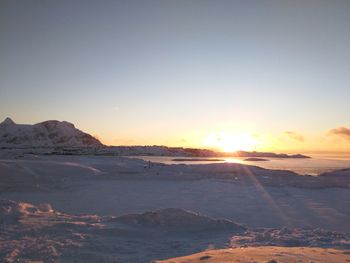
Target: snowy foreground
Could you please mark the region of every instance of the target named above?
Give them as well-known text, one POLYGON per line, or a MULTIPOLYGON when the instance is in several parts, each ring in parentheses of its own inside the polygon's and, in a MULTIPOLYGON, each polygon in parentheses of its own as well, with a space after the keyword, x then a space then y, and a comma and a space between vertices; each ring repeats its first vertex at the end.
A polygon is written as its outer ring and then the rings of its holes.
MULTIPOLYGON (((118 157, 88 156, 37 156, 33 155, 15 156, 1 151, 0 158, 0 262, 26 262, 30 261, 55 262, 147 262, 192 254, 211 248, 227 248, 258 247, 269 252, 270 246, 289 247, 312 247, 315 258, 326 251, 318 248, 335 248, 329 254, 330 262, 346 262, 350 257, 347 251, 350 247, 350 169, 318 176, 300 176, 292 172, 268 170, 257 167, 237 164, 175 165, 150 164, 141 160, 118 157)), ((226 262, 213 256, 201 254, 189 262, 226 262)), ((256 262, 266 262, 266 258, 257 258, 256 262)), ((247 250, 243 253, 261 253, 247 250)), ((209 253, 219 253, 215 250, 209 253)), ((226 252, 216 256, 223 256, 226 252)))

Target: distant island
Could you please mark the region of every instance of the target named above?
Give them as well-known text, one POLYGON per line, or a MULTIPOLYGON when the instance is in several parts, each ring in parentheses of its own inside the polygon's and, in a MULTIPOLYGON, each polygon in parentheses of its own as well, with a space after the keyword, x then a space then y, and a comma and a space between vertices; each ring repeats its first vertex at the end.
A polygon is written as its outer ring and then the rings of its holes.
POLYGON ((270 161, 267 159, 261 158, 252 157, 244 159, 244 161, 270 161))
POLYGON ((312 158, 310 157, 305 155, 299 154, 285 154, 281 153, 263 152, 259 152, 255 151, 251 152, 245 151, 238 151, 234 153, 233 152, 233 156, 240 157, 255 157, 260 158, 258 157, 271 158, 312 158))

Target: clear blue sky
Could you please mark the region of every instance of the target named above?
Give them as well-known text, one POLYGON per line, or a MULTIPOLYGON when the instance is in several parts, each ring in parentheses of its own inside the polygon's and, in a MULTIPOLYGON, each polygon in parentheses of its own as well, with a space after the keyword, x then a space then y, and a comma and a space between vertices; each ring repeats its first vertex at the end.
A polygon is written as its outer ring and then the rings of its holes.
POLYGON ((97 135, 109 144, 140 144, 199 145, 205 134, 218 131, 259 133, 274 137, 288 130, 306 136, 310 134, 321 136, 330 129, 350 125, 350 0, 275 0, 207 1, 203 0, 143 1, 89 1, 1 0, 0 5, 0 118, 10 116, 18 123, 33 123, 49 119, 67 120, 73 122, 80 128, 97 135))

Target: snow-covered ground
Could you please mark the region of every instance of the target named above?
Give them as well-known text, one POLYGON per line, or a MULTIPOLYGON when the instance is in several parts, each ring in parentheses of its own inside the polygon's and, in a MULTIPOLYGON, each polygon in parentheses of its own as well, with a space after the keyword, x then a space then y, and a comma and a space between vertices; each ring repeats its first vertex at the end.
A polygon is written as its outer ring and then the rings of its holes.
POLYGON ((80 187, 65 190, 38 192, 9 192, 0 194, 0 199, 10 199, 18 201, 24 201, 36 204, 48 202, 61 211, 74 214, 120 215, 129 213, 142 212, 169 207, 186 209, 217 218, 225 218, 244 223, 252 227, 280 227, 284 226, 297 227, 320 227, 325 229, 350 232, 350 190, 334 188, 314 190, 310 189, 287 187, 261 187, 235 185, 234 183, 212 180, 172 181, 166 180, 105 180, 91 182, 80 187))
POLYGON ((350 231, 350 181, 347 170, 317 177, 307 176, 300 176, 291 172, 262 169, 258 167, 235 164, 181 165, 164 165, 150 164, 141 160, 116 157, 70 156, 30 156, 18 159, 0 159, 0 198, 34 203, 35 204, 47 202, 64 212, 75 214, 80 213, 106 215, 118 215, 172 207, 186 209, 217 218, 225 218, 244 223, 252 227, 320 227, 332 230, 350 231))
POLYGON ((3 152, 0 161, 0 199, 35 204, 48 203, 61 213, 54 213, 48 205, 33 207, 26 205, 23 214, 23 205, 2 203, 0 216, 2 233, 0 241, 1 259, 11 258, 15 260, 24 258, 41 259, 47 262, 60 258, 69 263, 73 256, 83 262, 99 262, 149 262, 149 260, 173 257, 194 253, 212 246, 221 247, 235 244, 246 245, 278 245, 299 244, 305 246, 318 246, 348 248, 349 244, 350 222, 350 170, 315 177, 311 176, 300 176, 292 172, 262 169, 258 167, 237 164, 175 165, 155 164, 136 159, 118 157, 88 156, 49 156, 23 155, 10 156, 3 152), (212 218, 223 218, 231 221, 230 225, 243 224, 247 229, 238 233, 221 226, 227 224, 212 218), (203 214, 199 220, 192 212, 203 214), (166 212, 145 213, 161 209, 166 212), (191 212, 181 212, 181 208, 191 212), (126 216, 132 213, 142 214, 126 216), (194 229, 199 223, 200 229, 194 229), (14 218, 11 211, 16 211, 14 218), (179 233, 181 229, 186 231, 179 233))
POLYGON ((71 215, 56 211, 50 205, 42 204, 37 206, 27 203, 18 203, 11 201, 0 201, 1 234, 0 239, 0 257, 3 262, 55 262, 115 262, 144 262, 189 254, 212 248, 228 246, 235 247, 239 244, 257 246, 263 245, 325 247, 325 248, 334 247, 340 249, 350 249, 350 235, 320 230, 305 230, 284 228, 280 230, 249 230, 244 226, 231 221, 214 219, 181 209, 165 209, 139 214, 134 214, 115 217, 103 217, 95 215, 71 215))

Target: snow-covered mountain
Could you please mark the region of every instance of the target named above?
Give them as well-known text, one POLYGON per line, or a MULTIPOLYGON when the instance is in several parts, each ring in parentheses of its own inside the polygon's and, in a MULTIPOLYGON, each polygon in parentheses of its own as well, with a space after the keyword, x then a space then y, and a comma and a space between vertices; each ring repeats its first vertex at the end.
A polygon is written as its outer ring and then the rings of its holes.
POLYGON ((21 124, 17 124, 9 118, 6 118, 0 125, 0 147, 98 147, 103 146, 101 142, 92 136, 78 129, 71 123, 64 121, 51 120, 31 125, 21 124))

